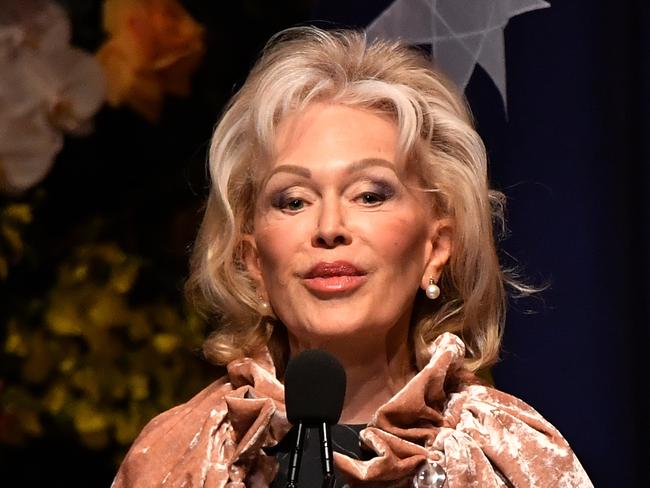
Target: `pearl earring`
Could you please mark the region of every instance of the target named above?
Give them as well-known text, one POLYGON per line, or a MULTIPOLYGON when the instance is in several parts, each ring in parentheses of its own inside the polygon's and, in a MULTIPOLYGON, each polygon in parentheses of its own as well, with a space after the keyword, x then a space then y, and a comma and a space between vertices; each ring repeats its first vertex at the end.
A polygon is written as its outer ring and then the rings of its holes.
POLYGON ((426 295, 429 299, 434 300, 439 297, 440 293, 440 289, 435 283, 432 277, 429 280, 429 284, 426 289, 426 295))
POLYGON ((268 312, 270 307, 269 303, 265 301, 263 297, 261 295, 257 297, 260 301, 260 306, 264 314, 268 312))

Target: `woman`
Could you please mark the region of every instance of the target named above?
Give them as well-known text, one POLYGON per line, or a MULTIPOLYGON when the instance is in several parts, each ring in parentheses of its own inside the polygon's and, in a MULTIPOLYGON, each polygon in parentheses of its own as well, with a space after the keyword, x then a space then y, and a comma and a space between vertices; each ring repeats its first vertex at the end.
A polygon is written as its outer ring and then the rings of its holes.
POLYGON ((502 195, 488 188, 485 151, 461 96, 434 70, 425 56, 398 43, 368 43, 361 33, 300 28, 285 31, 271 41, 241 90, 235 95, 215 131, 210 152, 212 188, 193 257, 193 272, 187 287, 219 316, 220 326, 205 343, 205 355, 216 364, 227 365, 227 374, 188 402, 153 419, 133 445, 116 478, 114 487, 177 486, 269 486, 278 473, 278 444, 291 428, 285 417, 282 378, 287 359, 304 349, 321 348, 337 356, 347 372, 348 382, 341 423, 359 426, 362 455, 335 453, 339 476, 352 486, 443 486, 453 487, 592 486, 581 465, 560 433, 524 402, 482 384, 473 373, 496 361, 504 316, 506 283, 525 290, 499 268, 492 228, 493 219, 501 220, 502 195), (427 474, 441 477, 437 484, 422 483, 427 474))

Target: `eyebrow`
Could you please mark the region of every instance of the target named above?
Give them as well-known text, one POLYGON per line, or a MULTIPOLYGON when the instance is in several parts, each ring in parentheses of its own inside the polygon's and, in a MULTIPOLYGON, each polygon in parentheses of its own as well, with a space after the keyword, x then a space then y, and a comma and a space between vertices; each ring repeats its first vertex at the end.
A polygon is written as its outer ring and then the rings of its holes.
MULTIPOLYGON (((347 169, 347 173, 353 173, 361 171, 369 167, 377 166, 389 168, 397 174, 394 164, 386 160, 379 158, 363 158, 352 163, 347 169)), ((310 170, 301 166, 289 164, 283 164, 276 167, 264 178, 262 186, 263 188, 266 184, 273 175, 280 172, 285 172, 297 175, 306 178, 311 178, 312 174, 310 170)))
POLYGON ((378 166, 387 168, 392 170, 397 174, 396 168, 394 164, 384 159, 378 158, 366 158, 353 162, 347 170, 351 173, 360 171, 368 167, 378 166))

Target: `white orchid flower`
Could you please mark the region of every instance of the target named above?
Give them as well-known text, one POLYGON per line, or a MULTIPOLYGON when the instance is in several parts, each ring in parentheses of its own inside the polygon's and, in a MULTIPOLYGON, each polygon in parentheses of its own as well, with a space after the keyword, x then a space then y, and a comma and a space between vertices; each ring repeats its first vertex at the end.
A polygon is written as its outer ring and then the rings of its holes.
POLYGON ((21 192, 40 182, 47 174, 63 144, 63 134, 84 135, 91 130, 93 116, 105 99, 105 77, 102 69, 93 56, 70 45, 70 24, 64 10, 54 2, 47 0, 4 0, 0 16, 0 189, 10 192, 21 192))

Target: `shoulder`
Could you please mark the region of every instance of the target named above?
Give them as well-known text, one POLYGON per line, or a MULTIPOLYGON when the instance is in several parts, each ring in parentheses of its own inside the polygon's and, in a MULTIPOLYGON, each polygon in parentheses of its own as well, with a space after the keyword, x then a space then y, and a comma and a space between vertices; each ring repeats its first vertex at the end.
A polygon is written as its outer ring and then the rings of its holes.
POLYGON ((165 486, 223 486, 228 482, 243 483, 249 474, 257 479, 271 480, 276 468, 274 460, 261 455, 263 448, 276 444, 289 429, 283 405, 283 387, 276 378, 269 354, 236 359, 227 365, 227 374, 207 387, 186 403, 162 413, 148 423, 133 444, 119 470, 113 484, 113 488, 144 488, 165 486))
POLYGON ((464 453, 475 452, 486 459, 497 474, 504 477, 516 486, 555 487, 592 487, 591 483, 583 468, 566 440, 558 430, 538 412, 524 401, 489 386, 478 384, 460 385, 456 392, 450 394, 443 412, 442 427, 434 443, 449 456, 462 458, 464 453))
POLYGON ((201 430, 209 419, 212 424, 227 412, 221 400, 233 389, 225 375, 211 384, 185 403, 172 408, 156 416, 145 426, 130 448, 112 484, 112 488, 158 486, 164 480, 166 473, 179 457, 179 454, 191 448, 201 430))
POLYGON ((345 460, 353 476, 363 476, 372 469, 386 477, 403 478, 425 460, 437 463, 446 473, 449 487, 482 486, 493 488, 508 486, 525 486, 533 488, 572 487, 593 487, 587 475, 567 442, 557 429, 532 407, 520 399, 484 384, 464 367, 465 346, 459 337, 449 333, 443 333, 428 346, 428 361, 408 384, 378 410, 375 416, 361 437, 364 443, 379 454, 365 465, 345 460))
POLYGON ((530 425, 540 431, 555 435, 560 433, 544 417, 531 406, 519 398, 499 390, 489 385, 478 382, 463 383, 453 392, 448 395, 444 411, 445 422, 452 426, 462 425, 470 418, 486 420, 493 417, 506 421, 506 419, 516 419, 530 425))

